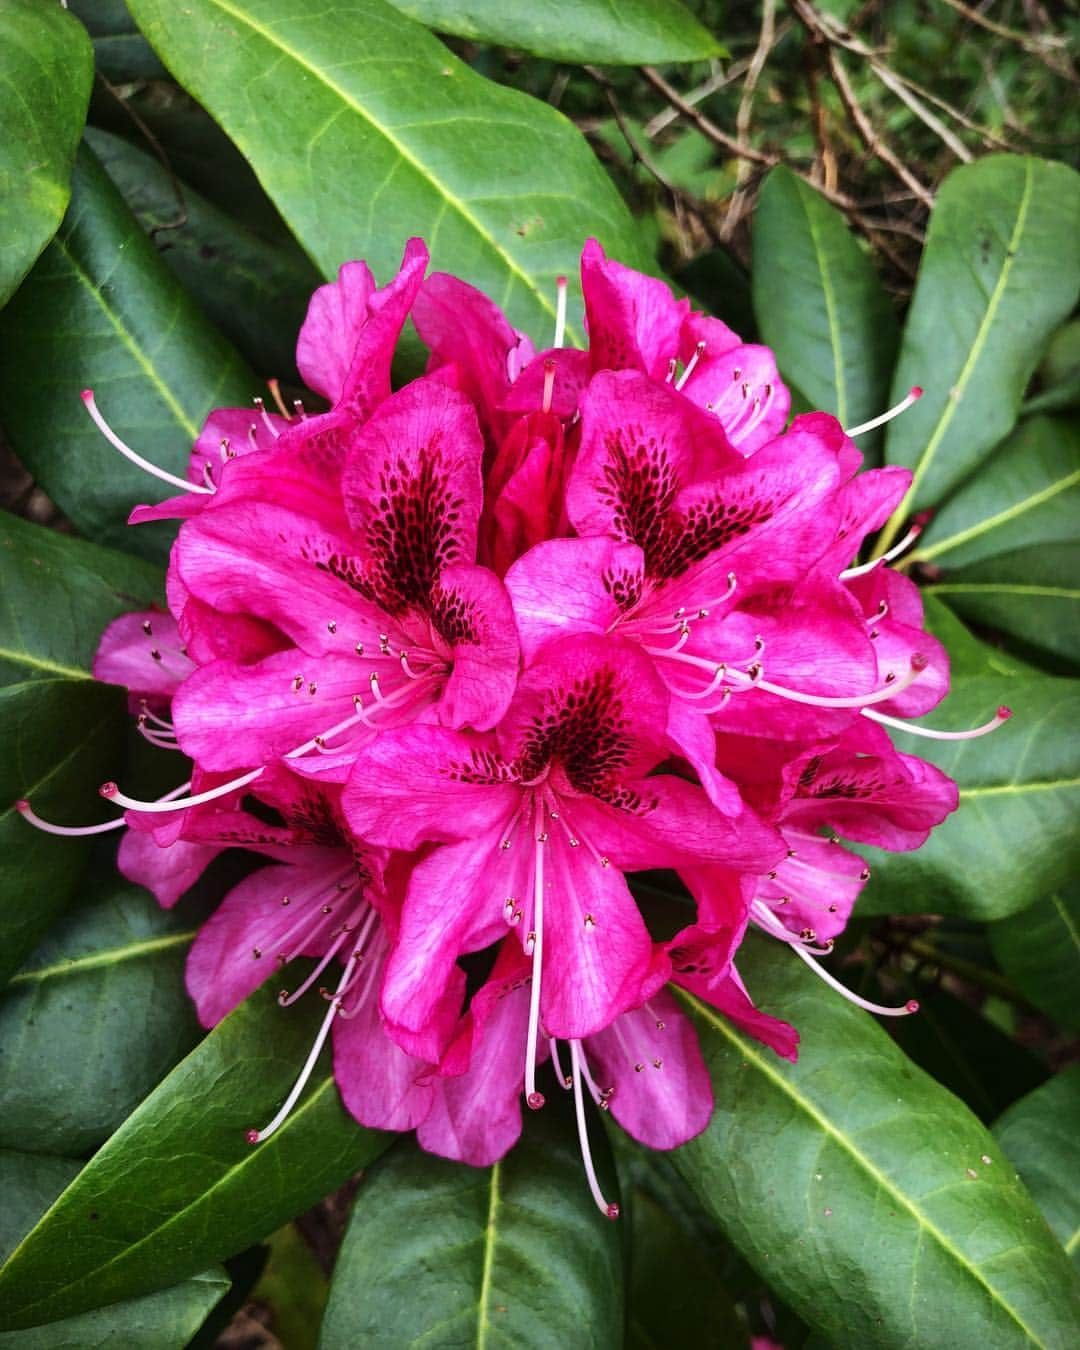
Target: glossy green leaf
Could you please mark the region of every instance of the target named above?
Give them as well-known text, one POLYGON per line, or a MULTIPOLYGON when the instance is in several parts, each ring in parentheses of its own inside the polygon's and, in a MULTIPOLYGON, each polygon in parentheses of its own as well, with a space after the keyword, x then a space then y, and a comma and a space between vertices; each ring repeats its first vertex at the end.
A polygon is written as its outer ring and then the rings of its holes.
MULTIPOLYGON (((422 1343, 457 1347, 495 1345, 620 1347, 623 1343, 621 1229, 597 1211, 586 1183, 568 1101, 551 1100, 545 1109, 527 1121, 523 1137, 506 1159, 489 1169, 475 1169, 424 1154, 411 1140, 399 1143, 363 1181, 338 1259, 319 1342, 320 1350, 378 1350, 422 1343)), ((602 1161, 607 1155, 599 1123, 594 1120, 593 1141, 602 1161)), ((605 1168, 604 1184, 611 1189, 615 1183, 605 1168)))
POLYGON ((1080 1282, 995 1141, 964 1105, 909 1062, 872 1017, 829 993, 791 953, 761 939, 743 944, 739 970, 760 1007, 795 1023, 802 1037, 798 1063, 793 1066, 736 1029, 714 1010, 684 996, 699 1029, 717 1100, 708 1130, 673 1155, 677 1166, 719 1224, 770 1285, 835 1346, 878 1350, 938 1344, 944 1328, 962 1329, 968 1343, 1003 1349, 1033 1345, 1064 1350, 1073 1343, 1080 1310, 1080 1282))
POLYGON ((93 386, 101 412, 123 438, 159 466, 181 475, 203 418, 213 406, 245 403, 256 387, 235 352, 208 323, 169 272, 91 152, 83 146, 72 179, 72 203, 59 232, 0 319, 0 418, 14 450, 72 522, 88 537, 148 556, 163 556, 175 529, 163 524, 127 530, 125 522, 133 504, 166 498, 173 490, 120 457, 94 428, 78 395, 83 387, 93 386))
POLYGON ((0 153, 0 306, 11 296, 59 225, 68 203, 72 165, 85 117, 93 74, 93 57, 84 27, 57 5, 42 4, 39 0, 0 0, 0 98, 4 111, 0 153))
POLYGON ((306 256, 297 248, 271 244, 185 184, 172 179, 155 157, 110 132, 87 128, 87 140, 145 230, 153 237, 162 259, 206 314, 260 374, 296 380, 294 348, 312 291, 322 280, 306 256))
MULTIPOLYGON (((877 416, 887 405, 889 384, 898 342, 898 327, 893 307, 866 253, 860 247, 840 212, 788 168, 779 165, 767 176, 753 218, 753 304, 762 341, 774 349, 782 376, 813 406, 833 414, 849 428, 877 416)), ((864 451, 877 444, 872 434, 859 439, 864 451)))
POLYGON ((908 561, 929 577, 928 592, 939 596, 967 620, 999 630, 1052 657, 1080 661, 1080 590, 1076 588, 1077 521, 1080 510, 1080 428, 1065 418, 1036 417, 1023 422, 980 472, 962 486, 936 515, 908 561))
POLYGON ((248 1145, 246 1130, 266 1124, 287 1094, 306 1056, 325 1006, 319 999, 286 1011, 278 1007, 273 989, 264 989, 230 1015, 181 1062, 95 1155, 70 1188, 17 1249, 0 1275, 0 1324, 4 1329, 30 1326, 164 1288, 241 1251, 317 1201, 382 1152, 392 1136, 364 1130, 341 1107, 326 1055, 286 1122, 264 1144, 248 1145))
MULTIPOLYGON (((1028 157, 993 155, 953 170, 938 193, 892 388, 892 399, 899 400, 913 384, 924 386, 924 397, 887 429, 886 459, 913 468, 914 480, 907 504, 910 510, 933 505, 980 464, 987 452, 1011 431, 1027 385, 1051 333, 1075 306, 1080 280, 1080 177, 1066 165, 1028 157)), ((892 529, 881 542, 886 547, 896 530, 892 529)))
POLYGON ((0 681, 90 679, 93 659, 102 631, 112 619, 135 608, 164 603, 164 574, 150 563, 61 534, 5 514, 0 516, 0 564, 5 582, 0 593, 0 681))
POLYGON ((508 3, 504 0, 471 0, 466 6, 455 0, 393 0, 395 8, 439 32, 517 49, 561 61, 635 65, 700 60, 725 54, 721 43, 677 0, 549 0, 545 4, 508 3))
POLYGON ((200 1033, 183 979, 185 953, 193 935, 191 920, 176 912, 163 911, 148 893, 121 880, 109 861, 81 890, 79 906, 51 932, 0 998, 0 1147, 81 1157, 101 1144, 195 1043, 200 1033))
POLYGON ((14 810, 13 802, 27 797, 41 816, 63 823, 88 823, 108 817, 94 788, 115 774, 123 760, 126 701, 122 690, 85 680, 41 678, 0 688, 0 932, 0 985, 16 970, 75 892, 88 856, 88 839, 60 839, 34 829, 14 810))
POLYGON ((1060 327, 1052 338, 1037 372, 1041 390, 1026 402, 1021 410, 1024 414, 1080 409, 1080 319, 1074 319, 1060 327))
POLYGON ((1051 1228, 1075 1264, 1080 1267, 1080 1137, 1077 1132, 1077 1122, 1080 1117, 1080 1065, 1073 1065, 1011 1107, 994 1126, 994 1132, 1000 1144, 1040 1206, 1051 1228))
POLYGON ((1080 889, 1075 884, 1032 905, 1022 913, 993 925, 990 934, 995 959, 1006 974, 1030 1001, 1064 1026, 1080 1033, 1080 889))
MULTIPOLYGON (((122 1345, 127 1350, 155 1350, 184 1346, 231 1285, 226 1271, 216 1268, 203 1272, 177 1286, 141 1299, 126 1301, 70 1319, 22 1331, 0 1333, 1 1350, 95 1350, 122 1345)), ((79 1172, 81 1164, 70 1159, 0 1151, 0 1193, 5 1197, 0 1212, 0 1262, 4 1259, 79 1172)))
POLYGON ((941 742, 894 731, 896 747, 934 762, 959 783, 960 808, 932 832, 928 842, 912 853, 888 853, 861 844, 857 851, 868 859, 872 876, 860 900, 860 913, 948 913, 993 920, 1018 912, 1065 883, 1080 865, 1080 838, 1074 824, 1080 801, 1080 746, 1073 731, 1080 713, 1080 682, 1042 674, 973 639, 956 620, 942 622, 943 606, 931 596, 926 609, 930 627, 947 646, 953 661, 951 692, 940 708, 918 721, 933 728, 956 729, 983 724, 1003 704, 1013 708, 1013 719, 988 736, 969 741, 941 742))
POLYGON ((632 1350, 654 1350, 667 1346, 709 1346, 730 1350, 749 1346, 749 1339, 732 1301, 717 1272, 693 1238, 660 1204, 644 1191, 634 1191, 629 1209, 631 1233, 630 1276, 626 1345, 632 1350))
POLYGON ((346 259, 363 257, 383 280, 398 266, 406 238, 421 234, 431 247, 434 268, 453 271, 488 292, 514 322, 542 342, 551 340, 557 275, 572 274, 585 236, 595 234, 614 255, 630 265, 647 266, 630 213, 577 130, 553 108, 514 91, 489 83, 458 60, 434 37, 382 0, 361 0, 300 9, 284 0, 194 0, 180 8, 166 0, 132 0, 129 8, 178 80, 206 106, 242 150, 300 241, 328 276, 346 259))

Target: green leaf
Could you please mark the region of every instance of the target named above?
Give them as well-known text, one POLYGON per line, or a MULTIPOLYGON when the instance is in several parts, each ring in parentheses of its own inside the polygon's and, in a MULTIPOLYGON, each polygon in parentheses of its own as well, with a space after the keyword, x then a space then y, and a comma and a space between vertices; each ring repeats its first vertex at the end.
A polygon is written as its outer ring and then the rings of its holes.
POLYGON ((1073 319, 1058 329, 1051 340, 1038 370, 1038 377, 1041 387, 1040 392, 1023 404, 1022 413, 1050 412, 1077 409, 1080 405, 1080 319, 1073 319))
MULTIPOLYGON (((185 1345, 228 1289, 231 1281, 224 1270, 216 1268, 202 1272, 180 1285, 145 1298, 120 1303, 70 1319, 28 1330, 0 1333, 0 1350, 96 1350, 121 1344, 128 1350, 154 1350, 185 1345)), ((0 1151, 0 1191, 5 1199, 0 1214, 0 1260, 4 1259, 78 1173, 82 1164, 70 1159, 0 1151)))
POLYGON ((296 380, 294 346, 312 291, 321 284, 321 277, 297 246, 287 247, 269 243, 185 184, 171 177, 156 158, 110 132, 87 128, 87 140, 144 229, 154 238, 161 257, 187 292, 195 298, 205 314, 261 374, 296 380))
POLYGON ((148 556, 163 557, 175 530, 166 524, 126 529, 126 517, 135 503, 161 500, 174 492, 119 456, 95 429, 78 395, 84 386, 94 387, 101 412, 123 438, 159 466, 181 475, 204 416, 214 406, 245 403, 255 386, 234 351, 205 320, 168 271, 91 152, 83 146, 72 179, 72 202, 61 229, 0 319, 0 420, 16 453, 69 518, 86 536, 148 556))
MULTIPOLYGON (((551 1099, 543 1111, 527 1120, 522 1138, 505 1160, 488 1169, 473 1168, 424 1154, 411 1140, 399 1143, 363 1181, 338 1259, 319 1343, 320 1350, 373 1350, 419 1344, 481 1347, 485 1345, 621 1347, 623 1343, 622 1264, 619 1227, 598 1212, 587 1187, 568 1103, 551 1099)), ((608 1162, 601 1130, 595 1120, 591 1138, 604 1164, 608 1162)), ((610 1170, 606 1168, 602 1183, 613 1189, 610 1170)))
POLYGON ((1034 1344, 1064 1350, 1073 1343, 1080 1307, 1080 1283, 996 1143, 964 1105, 909 1062, 873 1018, 833 995, 790 953, 763 939, 747 941, 740 953, 740 972, 761 1008, 794 1022, 802 1037, 798 1064, 790 1065, 690 996, 682 996, 698 1025, 717 1100, 708 1130, 674 1154, 675 1164, 731 1239, 780 1296, 835 1346, 883 1349, 939 1344, 943 1328, 962 1329, 966 1342, 1003 1349, 1034 1344))
POLYGON ((1076 994, 1080 987, 1080 889, 1073 885, 1034 904, 1018 915, 995 924, 989 930, 995 958, 1003 971, 1032 1003, 1064 1026, 1080 1033, 1080 1009, 1076 994))
POLYGON ((328 1282, 314 1253, 295 1224, 287 1224, 268 1239, 269 1257, 265 1268, 251 1295, 253 1301, 269 1311, 270 1329, 288 1350, 316 1350, 318 1335, 329 1291, 328 1282))
POLYGON ((953 661, 951 692, 940 708, 919 723, 950 730, 985 723, 1002 703, 1014 709, 1012 719, 990 735, 971 741, 940 742, 897 731, 893 733, 897 748, 932 761, 959 783, 960 808, 933 830, 927 843, 911 853, 889 853, 860 844, 857 851, 868 859, 872 876, 859 902, 860 914, 945 913, 990 920, 1016 913, 1065 883, 1080 864, 1080 838, 1074 824, 1080 800, 1080 746, 1073 732, 1080 713, 1080 682, 1041 674, 976 641, 954 620, 952 629, 943 628, 940 617, 944 607, 931 597, 926 607, 930 628, 945 642, 953 661))
POLYGON ((936 515, 909 559, 930 579, 926 592, 939 596, 966 619, 1002 631, 1050 656, 1080 662, 1080 591, 1076 587, 1076 522, 1080 504, 1080 427, 1064 418, 1036 417, 1023 422, 980 472, 962 486, 936 515))
POLYGON ((483 289, 540 343, 549 340, 554 318, 556 277, 572 272, 585 236, 595 234, 614 255, 632 266, 647 266, 631 216, 577 129, 551 107, 517 92, 488 83, 450 53, 443 44, 382 0, 340 0, 312 10, 280 0, 193 0, 181 8, 165 0, 132 0, 130 7, 150 40, 179 81, 206 106, 242 150, 302 244, 327 276, 348 258, 365 258, 381 279, 393 273, 408 235, 423 235, 432 249, 434 268, 453 271, 483 289))
POLYGON ((246 1130, 269 1121, 290 1088, 306 1056, 325 1005, 280 1009, 272 989, 265 989, 240 1006, 182 1061, 95 1155, 68 1190, 16 1250, 0 1274, 0 1323, 5 1329, 31 1326, 167 1287, 241 1251, 317 1201, 385 1148, 391 1136, 362 1129, 341 1107, 326 1055, 286 1122, 266 1142, 254 1147, 246 1143, 246 1130))
MULTIPOLYGON (((888 426, 886 460, 913 468, 914 479, 905 510, 933 505, 980 464, 987 452, 1011 431, 1027 385, 1051 333, 1075 306, 1080 278, 1080 176, 1065 165, 1028 157, 993 155, 953 170, 938 193, 892 389, 896 401, 914 384, 926 389, 918 404, 888 426)), ((899 528, 899 515, 879 544, 883 550, 899 528)))
POLYGON ((88 839, 59 839, 32 828, 14 809, 15 800, 28 797, 41 816, 63 823, 82 823, 106 817, 94 788, 115 773, 123 760, 126 697, 121 689, 84 680, 42 678, 0 689, 0 929, 5 937, 0 947, 0 985, 17 969, 73 895, 88 857, 88 839))
POLYGON ((72 165, 85 118, 93 74, 93 54, 84 28, 58 5, 41 4, 39 0, 0 0, 0 95, 4 111, 3 134, 0 144, 0 307, 12 295, 58 227, 68 203, 72 165))
POLYGON ((1073 1065, 1011 1107, 994 1125, 994 1134, 1040 1206, 1051 1228, 1075 1264, 1080 1267, 1080 1147, 1076 1127, 1080 1112, 1080 1065, 1073 1065))
POLYGON ((0 999, 0 1146, 81 1157, 98 1147, 196 1042, 200 1032, 183 981, 185 953, 193 935, 192 922, 179 914, 162 910, 148 893, 119 879, 112 867, 103 867, 99 876, 83 886, 80 906, 46 938, 0 999))
MULTIPOLYGON (((834 414, 844 426, 855 426, 884 412, 898 341, 898 326, 893 308, 868 256, 859 246, 840 213, 792 171, 780 165, 768 174, 753 217, 753 303, 762 340, 774 349, 781 373, 812 406, 834 414)), ((858 442, 864 450, 876 443, 869 435, 858 442)))
POLYGON ((692 1237, 662 1206, 642 1190, 634 1191, 630 1205, 631 1247, 627 1346, 632 1350, 655 1350, 667 1346, 709 1345, 734 1350, 750 1344, 727 1289, 692 1237))
POLYGON ((395 8, 439 32, 520 50, 559 61, 633 65, 702 60, 726 54, 722 44, 677 0, 550 0, 542 5, 502 0, 471 0, 467 6, 456 0, 393 0, 395 8))
POLYGON ((0 681, 90 679, 93 659, 102 631, 110 621, 129 610, 164 602, 164 579, 160 568, 148 563, 3 514, 0 518, 0 557, 5 583, 0 595, 0 681))

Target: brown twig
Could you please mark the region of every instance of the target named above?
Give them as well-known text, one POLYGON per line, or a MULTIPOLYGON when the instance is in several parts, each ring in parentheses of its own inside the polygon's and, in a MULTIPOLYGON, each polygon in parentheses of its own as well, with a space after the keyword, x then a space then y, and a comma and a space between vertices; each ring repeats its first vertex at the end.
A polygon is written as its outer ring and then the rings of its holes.
POLYGON ((959 0, 942 0, 945 4, 970 22, 1007 41, 1014 43, 1033 56, 1055 74, 1073 83, 1078 83, 1078 77, 1067 55, 1068 38, 1062 34, 1040 34, 1024 33, 997 23, 959 0), (1060 64, 1050 58, 1058 55, 1062 58, 1060 64))
MULTIPOLYGON (((758 41, 748 67, 736 115, 736 138, 744 143, 749 133, 755 92, 757 84, 775 39, 775 0, 762 0, 762 15, 758 41)), ((750 173, 749 162, 741 158, 737 163, 735 189, 730 199, 721 234, 726 240, 731 238, 743 214, 746 201, 746 183, 750 173)))
POLYGON ((121 95, 118 89, 98 70, 97 77, 103 86, 134 124, 149 146, 167 175, 173 192, 176 198, 179 212, 176 219, 158 224, 147 232, 152 243, 157 234, 181 228, 188 223, 189 213, 182 187, 173 170, 167 155, 159 140, 142 117, 121 95))
POLYGON ((827 45, 827 61, 831 79, 857 131, 870 153, 886 164, 924 206, 930 209, 933 204, 933 193, 907 167, 879 135, 859 102, 839 55, 832 45, 827 45))
MULTIPOLYGON (((694 124, 712 142, 732 155, 746 159, 765 168, 771 168, 782 162, 781 157, 740 142, 726 133, 697 108, 689 104, 653 67, 645 66, 640 69, 647 82, 694 124)), ((852 222, 870 238, 895 268, 909 279, 915 279, 915 268, 882 237, 879 228, 865 217, 851 198, 842 192, 814 182, 805 172, 792 168, 794 172, 834 205, 844 212, 852 222)))

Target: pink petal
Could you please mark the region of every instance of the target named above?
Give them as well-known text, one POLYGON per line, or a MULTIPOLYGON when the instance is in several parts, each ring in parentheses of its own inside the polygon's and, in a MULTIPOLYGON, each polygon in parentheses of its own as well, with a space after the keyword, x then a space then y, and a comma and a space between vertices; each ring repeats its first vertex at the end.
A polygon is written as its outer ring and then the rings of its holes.
POLYGON ((434 627, 451 649, 452 669, 439 701, 439 717, 443 724, 455 728, 469 726, 481 731, 491 729, 505 713, 516 687, 519 663, 519 644, 512 606, 505 588, 492 571, 463 562, 449 566, 441 572, 431 594, 434 627))
POLYGON ((542 352, 530 361, 516 379, 501 405, 503 411, 525 413, 534 413, 542 410, 548 379, 549 362, 554 364, 554 376, 551 386, 550 412, 558 418, 569 420, 577 410, 591 374, 591 365, 589 353, 570 348, 552 348, 542 352))
POLYGON ((357 752, 353 771, 342 793, 341 807, 351 829, 360 838, 395 849, 411 850, 428 841, 457 841, 485 835, 507 823, 521 799, 520 788, 496 753, 493 738, 427 725, 416 725, 387 731, 357 752))
POLYGON ((176 841, 168 846, 160 846, 150 834, 129 829, 124 832, 117 855, 117 866, 124 877, 150 891, 162 907, 171 908, 196 882, 212 861, 227 846, 176 841))
POLYGON ((424 604, 441 570, 452 563, 475 561, 482 496, 481 464, 484 447, 474 411, 466 397, 433 378, 415 381, 388 399, 354 439, 342 481, 348 517, 368 561, 368 583, 374 596, 392 614, 406 606, 424 604))
POLYGON ((125 614, 112 621, 102 633, 91 671, 97 680, 126 687, 132 695, 161 703, 168 701, 184 678, 195 668, 182 649, 183 643, 175 621, 169 613, 156 609, 125 614))
POLYGON ((607 258, 598 241, 591 239, 586 243, 581 260, 581 278, 593 371, 630 369, 641 371, 658 380, 666 375, 670 359, 678 356, 680 327, 689 308, 687 300, 676 301, 664 283, 607 258))
POLYGON ((693 1025, 666 990, 660 990, 645 1006, 623 1013, 613 1024, 588 1039, 586 1050, 593 1077, 601 1088, 613 1087, 610 1103, 611 1114, 632 1137, 654 1149, 675 1148, 700 1133, 707 1125, 713 1109, 712 1089, 693 1025))
POLYGON ((369 302, 376 288, 374 279, 365 262, 355 261, 343 264, 339 269, 337 281, 318 288, 311 297, 306 316, 298 337, 296 356, 298 369, 306 384, 333 404, 338 400, 343 390, 358 338, 369 316, 369 302))

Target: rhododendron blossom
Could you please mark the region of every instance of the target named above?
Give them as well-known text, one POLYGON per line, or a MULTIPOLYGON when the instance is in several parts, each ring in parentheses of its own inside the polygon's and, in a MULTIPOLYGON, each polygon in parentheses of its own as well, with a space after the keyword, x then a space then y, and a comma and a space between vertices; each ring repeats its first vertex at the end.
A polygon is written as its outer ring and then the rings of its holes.
POLYGON ((201 927, 188 956, 187 983, 203 1025, 213 1026, 270 978, 284 1010, 303 997, 326 1000, 319 1029, 291 1090, 270 1120, 251 1122, 251 1143, 271 1137, 298 1099, 328 1039, 344 1105, 366 1126, 415 1131, 424 1149, 479 1166, 504 1156, 553 1083, 572 1094, 587 1183, 602 1212, 617 1215, 593 1167, 587 1112, 598 1107, 644 1145, 672 1149, 706 1128, 713 1094, 688 1008, 700 999, 787 1059, 797 1055, 798 1030, 756 1007, 737 970, 740 944, 751 926, 788 948, 836 991, 877 1014, 907 1014, 851 995, 824 962, 871 874, 850 843, 910 851, 957 806, 956 785, 930 763, 893 747, 891 729, 950 739, 986 734, 1010 713, 968 732, 937 732, 913 724, 948 692, 948 654, 925 629, 917 587, 888 564, 919 530, 874 563, 859 563, 861 546, 898 511, 912 479, 904 468, 864 469, 850 430, 822 411, 794 417, 773 356, 588 243, 580 261, 588 350, 565 348, 567 286, 561 278, 553 343, 519 333, 490 299, 457 277, 426 273, 427 250, 411 240, 398 275, 380 289, 363 263, 349 263, 312 297, 296 358, 312 397, 288 403, 272 381, 277 410, 216 409, 205 421, 183 480, 119 440, 88 390, 85 406, 111 444, 182 494, 135 510, 131 520, 180 519, 167 577, 168 609, 121 616, 102 635, 94 676, 126 687, 144 739, 191 762, 173 791, 144 802, 110 782, 100 792, 124 814, 90 827, 55 825, 18 803, 30 823, 60 835, 124 829, 118 865, 168 907, 226 850, 244 850, 250 868, 201 927), (686 887, 680 929, 663 940, 635 872, 676 871, 686 887), (409 316, 430 354, 426 372, 395 390, 389 376, 396 343, 409 316))

